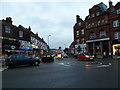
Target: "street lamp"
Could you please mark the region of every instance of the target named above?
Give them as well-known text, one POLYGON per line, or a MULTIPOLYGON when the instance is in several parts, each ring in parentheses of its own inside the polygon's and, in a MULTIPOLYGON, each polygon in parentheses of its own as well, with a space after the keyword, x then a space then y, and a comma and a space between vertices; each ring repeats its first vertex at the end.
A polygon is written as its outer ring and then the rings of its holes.
POLYGON ((48 35, 48 47, 49 45, 49 37, 52 35, 48 35))

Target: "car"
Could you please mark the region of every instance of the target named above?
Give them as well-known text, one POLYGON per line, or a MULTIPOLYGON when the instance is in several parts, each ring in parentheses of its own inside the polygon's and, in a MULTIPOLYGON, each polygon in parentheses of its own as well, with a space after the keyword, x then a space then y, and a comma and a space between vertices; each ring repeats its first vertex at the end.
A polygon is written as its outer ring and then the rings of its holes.
POLYGON ((40 59, 39 58, 35 58, 28 56, 30 55, 22 54, 12 54, 14 55, 10 55, 6 60, 6 64, 9 68, 19 65, 28 65, 26 64, 38 66, 40 63, 40 59))
POLYGON ((84 52, 79 54, 78 53, 77 58, 79 60, 94 60, 95 56, 87 52, 84 52))
POLYGON ((55 62, 54 61, 54 59, 55 55, 51 53, 43 53, 42 58, 42 62, 47 61, 55 62))

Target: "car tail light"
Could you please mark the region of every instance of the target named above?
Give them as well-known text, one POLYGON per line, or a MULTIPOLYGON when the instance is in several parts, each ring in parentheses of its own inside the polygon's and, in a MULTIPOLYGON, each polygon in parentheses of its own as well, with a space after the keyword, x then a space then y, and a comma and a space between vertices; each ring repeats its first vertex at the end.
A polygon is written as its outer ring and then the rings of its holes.
POLYGON ((9 62, 12 62, 12 59, 8 59, 9 62))
POLYGON ((42 57, 47 57, 45 55, 42 57))
POLYGON ((50 55, 53 57, 54 57, 54 55, 50 55))

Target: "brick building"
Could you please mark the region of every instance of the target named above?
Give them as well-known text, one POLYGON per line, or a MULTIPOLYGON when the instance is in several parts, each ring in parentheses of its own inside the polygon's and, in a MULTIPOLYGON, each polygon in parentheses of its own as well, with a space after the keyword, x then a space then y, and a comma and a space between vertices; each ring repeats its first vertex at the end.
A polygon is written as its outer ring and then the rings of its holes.
POLYGON ((8 54, 12 52, 25 52, 38 53, 38 55, 41 51, 46 50, 48 49, 48 45, 47 44, 43 39, 44 38, 40 38, 38 35, 38 34, 33 33, 29 25, 29 28, 26 28, 21 25, 18 26, 18 27, 12 24, 12 19, 11 17, 7 17, 6 20, 2 19, 4 20, 0 20, 1 26, 1 30, 0 28, 1 34, 0 39, 2 39, 2 42, 0 44, 1 46, 0 47, 2 47, 2 51, 8 53, 8 54))
POLYGON ((86 16, 85 20, 82 20, 78 14, 76 17, 76 23, 73 28, 74 34, 74 42, 75 42, 74 46, 75 50, 77 50, 79 46, 81 48, 80 51, 83 52, 87 51, 94 54, 99 55, 106 53, 106 54, 111 53, 114 55, 115 55, 115 52, 120 53, 120 2, 119 2, 114 6, 112 3, 112 1, 109 1, 109 7, 108 7, 102 2, 98 4, 93 6, 93 7, 89 9, 89 14, 90 15, 86 16))

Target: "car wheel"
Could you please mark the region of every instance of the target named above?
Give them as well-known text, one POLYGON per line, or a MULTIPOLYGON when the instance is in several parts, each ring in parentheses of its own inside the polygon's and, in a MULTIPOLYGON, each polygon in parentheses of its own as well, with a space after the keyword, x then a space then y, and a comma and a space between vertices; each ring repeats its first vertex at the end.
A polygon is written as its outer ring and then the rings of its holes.
POLYGON ((39 62, 37 61, 33 63, 35 64, 33 65, 38 66, 39 64, 39 62))

